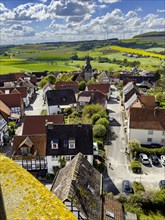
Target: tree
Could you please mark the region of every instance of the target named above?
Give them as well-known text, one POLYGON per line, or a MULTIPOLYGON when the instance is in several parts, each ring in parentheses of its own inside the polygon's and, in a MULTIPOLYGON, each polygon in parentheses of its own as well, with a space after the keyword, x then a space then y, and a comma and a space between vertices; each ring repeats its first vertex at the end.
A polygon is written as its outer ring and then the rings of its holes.
POLYGON ((88 105, 84 106, 83 110, 82 111, 82 116, 85 117, 91 118, 92 116, 102 110, 103 110, 103 107, 99 104, 90 104, 92 105, 88 105))
POLYGON ((140 150, 139 149, 141 146, 140 142, 136 140, 130 140, 128 144, 128 146, 129 150, 132 155, 132 157, 136 157, 136 152, 140 150))
POLYGON ((102 125, 106 128, 108 128, 109 122, 106 118, 99 118, 101 119, 97 120, 96 125, 102 125))
POLYGON ((65 73, 64 72, 61 76, 56 79, 56 81, 61 82, 68 82, 72 81, 73 75, 69 75, 65 73))
POLYGON ((47 79, 47 82, 51 83, 53 86, 55 83, 56 79, 54 75, 52 74, 50 74, 46 76, 45 79, 46 81, 47 79))
POLYGON ((8 124, 8 128, 9 136, 16 134, 15 133, 16 126, 16 122, 12 121, 11 120, 8 124))
POLYGON ((98 120, 99 120, 100 116, 97 112, 96 114, 95 114, 91 117, 92 121, 93 126, 98 120))
POLYGON ((86 82, 85 81, 81 81, 79 84, 79 89, 80 91, 84 91, 86 87, 86 82))
POLYGON ((42 81, 39 82, 39 87, 42 88, 45 86, 48 81, 44 78, 40 80, 42 81))
POLYGON ((94 125, 93 130, 93 134, 94 138, 104 138, 106 134, 106 129, 104 125, 99 125, 101 124, 97 125, 94 125))
POLYGON ((155 97, 158 102, 164 101, 163 100, 164 97, 162 92, 157 92, 159 93, 156 93, 155 97))
POLYGON ((87 85, 94 84, 96 84, 96 79, 93 78, 87 82, 87 85))
POLYGON ((77 53, 76 53, 72 54, 73 55, 69 58, 72 60, 78 60, 78 56, 77 53))

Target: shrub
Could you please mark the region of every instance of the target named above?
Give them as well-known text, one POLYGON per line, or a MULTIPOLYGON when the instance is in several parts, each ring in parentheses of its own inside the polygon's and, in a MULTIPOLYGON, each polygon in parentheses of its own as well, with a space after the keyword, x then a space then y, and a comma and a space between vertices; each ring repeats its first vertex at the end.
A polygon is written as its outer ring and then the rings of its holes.
POLYGON ((93 105, 88 105, 84 106, 83 111, 83 115, 81 116, 90 118, 95 114, 100 112, 98 111, 100 111, 104 108, 99 104, 91 104, 93 105))
POLYGON ((134 181, 133 184, 134 193, 142 192, 145 191, 143 184, 140 182, 138 182, 134 181))
POLYGON ((98 120, 99 120, 100 116, 97 112, 96 114, 95 114, 91 117, 92 121, 93 126, 98 120))
POLYGON ((79 84, 79 89, 80 91, 84 91, 86 87, 86 82, 85 81, 81 81, 79 84))
POLYGON ((100 125, 98 124, 103 125, 104 125, 105 128, 108 128, 109 122, 106 118, 99 118, 101 119, 97 120, 96 125, 100 125))
POLYGON ((41 111, 41 115, 47 115, 47 111, 48 110, 44 109, 41 111))
POLYGON ((130 165, 133 172, 136 173, 140 173, 141 171, 141 164, 137 161, 132 161, 130 165))
POLYGON ((93 130, 93 136, 96 138, 104 138, 106 134, 106 130, 105 126, 101 125, 94 125, 93 130))

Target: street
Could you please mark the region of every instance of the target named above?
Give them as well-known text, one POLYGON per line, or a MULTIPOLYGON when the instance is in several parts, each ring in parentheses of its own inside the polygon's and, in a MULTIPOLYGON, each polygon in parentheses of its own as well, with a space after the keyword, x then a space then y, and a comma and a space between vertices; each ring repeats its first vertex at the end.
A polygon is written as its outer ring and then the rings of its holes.
POLYGON ((128 143, 125 131, 124 130, 124 119, 123 115, 124 113, 120 101, 117 101, 116 98, 119 94, 119 93, 112 84, 112 94, 108 104, 109 115, 115 119, 111 122, 110 120, 109 137, 109 142, 105 145, 105 149, 107 158, 107 168, 104 174, 104 191, 112 192, 115 194, 121 192, 121 186, 123 180, 128 180, 132 181, 142 182, 146 189, 158 189, 159 183, 160 180, 165 178, 165 168, 161 166, 146 166, 142 165, 142 169, 143 173, 141 174, 135 174, 131 172, 130 165, 129 155, 125 153, 125 149, 128 143), (108 165, 111 164, 111 166, 108 165))

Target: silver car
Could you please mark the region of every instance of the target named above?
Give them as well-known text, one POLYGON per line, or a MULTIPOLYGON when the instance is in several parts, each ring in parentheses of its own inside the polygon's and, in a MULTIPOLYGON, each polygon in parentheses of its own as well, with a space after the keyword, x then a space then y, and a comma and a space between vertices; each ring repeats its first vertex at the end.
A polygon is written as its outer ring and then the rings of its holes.
POLYGON ((142 164, 148 165, 149 163, 150 165, 149 159, 147 155, 143 153, 141 153, 140 155, 139 153, 140 162, 141 160, 142 164))

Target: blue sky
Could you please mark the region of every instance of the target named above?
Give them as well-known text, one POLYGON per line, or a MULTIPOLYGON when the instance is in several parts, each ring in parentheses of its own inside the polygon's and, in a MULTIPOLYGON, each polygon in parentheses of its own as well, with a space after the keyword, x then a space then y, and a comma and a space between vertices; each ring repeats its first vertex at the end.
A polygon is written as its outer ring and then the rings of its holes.
POLYGON ((26 43, 49 42, 68 41, 91 40, 97 39, 97 40, 117 37, 121 39, 126 38, 130 38, 141 33, 153 31, 165 31, 165 5, 164 0, 0 0, 0 23, 1 27, 0 40, 1 44, 22 44, 26 43))

